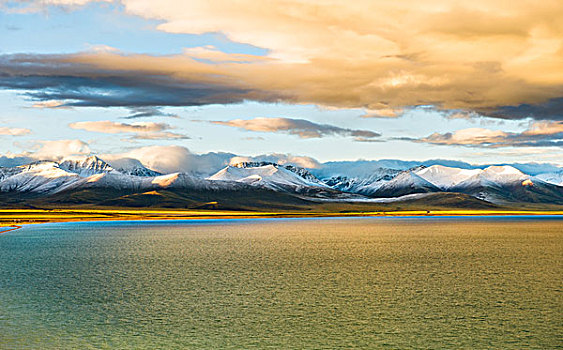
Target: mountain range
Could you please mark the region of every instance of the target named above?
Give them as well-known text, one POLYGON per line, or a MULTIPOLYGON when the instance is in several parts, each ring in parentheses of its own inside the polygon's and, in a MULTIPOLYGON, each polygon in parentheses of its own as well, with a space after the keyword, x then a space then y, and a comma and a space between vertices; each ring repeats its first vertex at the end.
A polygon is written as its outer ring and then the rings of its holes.
POLYGON ((326 163, 322 168, 306 169, 292 165, 269 162, 244 162, 228 165, 207 177, 184 173, 163 174, 148 168, 137 160, 115 161, 111 164, 94 155, 83 158, 71 158, 58 161, 40 161, 13 167, 0 167, 0 202, 9 207, 31 206, 35 207, 74 206, 151 207, 249 209, 261 208, 294 209, 311 208, 354 209, 381 206, 389 206, 409 208, 429 206, 481 208, 492 207, 552 207, 563 206, 563 171, 559 171, 530 175, 510 165, 491 166, 480 168, 416 164, 407 169, 398 169, 389 162, 390 166, 348 167, 338 163, 326 163))

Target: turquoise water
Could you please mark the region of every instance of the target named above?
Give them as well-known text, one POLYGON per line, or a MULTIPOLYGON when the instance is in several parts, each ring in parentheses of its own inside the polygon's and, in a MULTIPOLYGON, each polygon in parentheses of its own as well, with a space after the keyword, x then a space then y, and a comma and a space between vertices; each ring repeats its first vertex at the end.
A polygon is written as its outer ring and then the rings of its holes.
POLYGON ((563 221, 555 218, 400 218, 357 218, 353 219, 296 219, 162 222, 102 222, 35 225, 0 235, 0 349, 179 348, 414 348, 429 349, 452 348, 530 348, 543 349, 563 347, 563 221))

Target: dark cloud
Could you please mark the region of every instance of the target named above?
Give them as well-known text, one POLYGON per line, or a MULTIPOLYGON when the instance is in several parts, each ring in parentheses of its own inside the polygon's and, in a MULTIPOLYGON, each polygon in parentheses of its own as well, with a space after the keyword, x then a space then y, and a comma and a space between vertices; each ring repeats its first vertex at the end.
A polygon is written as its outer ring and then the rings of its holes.
POLYGON ((121 119, 135 119, 139 118, 158 117, 163 117, 180 118, 177 114, 163 112, 161 109, 154 107, 131 107, 130 110, 131 114, 121 119))
MULTIPOLYGON (((2 55, 0 59, 0 88, 22 91, 33 100, 42 101, 65 101, 64 106, 69 107, 129 107, 133 108, 167 106, 200 106, 204 105, 238 103, 250 98, 253 91, 231 86, 218 79, 212 79, 202 75, 179 79, 170 74, 133 70, 96 68, 92 65, 72 61, 73 55, 2 55)), ((139 111, 141 117, 147 115, 148 110, 139 111)))
MULTIPOLYGON (((318 61, 308 64, 240 63, 222 64, 202 63, 187 55, 162 56, 140 55, 128 55, 121 53, 96 52, 88 53, 50 55, 12 54, 0 55, 0 88, 20 91, 39 104, 57 101, 59 107, 125 107, 133 110, 128 119, 158 116, 172 116, 159 110, 158 107, 175 106, 197 106, 240 103, 249 100, 267 102, 310 103, 345 108, 365 108, 373 112, 365 116, 380 116, 390 117, 400 115, 402 110, 416 106, 431 105, 438 109, 459 111, 470 117, 478 114, 504 119, 563 120, 563 97, 557 97, 542 103, 497 107, 498 102, 476 93, 477 88, 460 89, 454 82, 436 87, 424 81, 414 84, 415 77, 387 77, 377 84, 372 83, 377 75, 356 80, 341 77, 340 70, 333 74, 330 67, 324 67, 325 61, 318 61), (319 77, 315 75, 318 70, 325 72, 326 76, 319 77), (409 87, 411 83, 417 86, 409 87)), ((548 97, 563 96, 563 86, 551 87, 546 98, 541 94, 543 90, 534 87, 532 92, 524 93, 533 88, 527 85, 517 88, 517 81, 511 81, 495 87, 491 94, 497 94, 510 88, 514 91, 510 94, 517 103, 523 100, 522 96, 533 95, 530 101, 544 101, 548 97)), ((471 77, 488 89, 494 84, 488 77, 497 76, 498 63, 486 61, 475 65, 480 73, 471 77)), ((461 85, 467 83, 462 78, 461 85)))
POLYGON ((554 120, 563 121, 563 97, 553 99, 541 104, 521 104, 517 106, 506 106, 495 109, 495 110, 483 111, 482 114, 491 117, 505 119, 522 119, 531 118, 537 120, 554 120))

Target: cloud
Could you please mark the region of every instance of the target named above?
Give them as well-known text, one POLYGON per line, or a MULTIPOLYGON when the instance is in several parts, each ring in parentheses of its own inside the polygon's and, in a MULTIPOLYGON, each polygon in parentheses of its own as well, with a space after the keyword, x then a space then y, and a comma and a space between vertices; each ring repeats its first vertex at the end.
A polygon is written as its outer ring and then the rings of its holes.
POLYGON ((4 135, 19 136, 25 135, 31 133, 31 130, 26 128, 16 128, 0 127, 0 135, 4 135))
POLYGON ((420 139, 415 139, 403 138, 404 140, 441 145, 455 145, 498 148, 501 147, 552 147, 563 146, 563 122, 542 121, 532 123, 527 130, 519 133, 481 128, 473 128, 458 130, 452 133, 435 133, 420 139))
POLYGON ((382 108, 376 109, 366 110, 364 114, 359 117, 366 118, 394 118, 400 116, 404 111, 404 109, 398 108, 400 109, 396 109, 383 107, 382 108))
POLYGON ((361 137, 356 137, 354 140, 357 142, 374 143, 385 142, 385 140, 369 138, 361 137))
MULTIPOLYGON (((209 176, 226 166, 244 161, 264 161, 282 164, 293 165, 308 168, 319 168, 320 164, 317 160, 311 157, 277 153, 246 157, 224 152, 212 152, 201 154, 192 153, 188 148, 182 146, 175 145, 171 146, 150 146, 131 149, 128 152, 97 154, 104 160, 113 166, 124 167, 134 165, 137 161, 149 168, 165 174, 177 172, 182 172, 200 176, 209 176)), ((88 155, 92 153, 88 143, 80 140, 35 140, 28 146, 24 147, 31 150, 16 154, 8 153, 0 156, 0 166, 16 166, 26 164, 38 160, 50 160, 57 161, 67 157, 88 155)))
MULTIPOLYGON (((196 154, 181 146, 150 146, 133 149, 122 153, 99 154, 99 156, 113 166, 118 167, 126 167, 138 165, 138 161, 149 168, 163 173, 184 172, 200 176, 210 176, 222 168, 230 164, 249 161, 263 161, 276 163, 284 165, 292 165, 312 169, 317 176, 324 177, 338 176, 345 172, 350 176, 364 176, 367 171, 376 171, 381 168, 387 168, 403 170, 417 166, 422 164, 428 166, 436 164, 458 167, 465 169, 484 168, 485 165, 473 165, 459 161, 438 159, 422 161, 407 161, 392 159, 386 159, 375 161, 358 160, 322 163, 311 157, 287 154, 266 154, 254 156, 240 156, 230 153, 214 152, 203 154, 196 154)), ((79 140, 57 140, 55 141, 36 141, 33 146, 35 151, 18 154, 10 154, 0 155, 0 166, 14 166, 26 164, 36 160, 58 160, 70 156, 83 156, 91 154, 88 144, 79 140)), ((561 148, 555 148, 548 154, 537 148, 524 148, 516 150, 504 149, 486 149, 485 157, 497 153, 502 156, 518 157, 523 154, 530 154, 534 158, 552 161, 561 166, 561 148)), ((551 172, 561 170, 555 164, 514 164, 517 168, 534 175, 544 172, 551 172)))
POLYGON ((213 152, 202 154, 195 154, 185 147, 181 146, 149 146, 134 149, 124 153, 108 154, 103 154, 99 156, 111 164, 119 164, 126 163, 133 159, 137 160, 147 167, 156 171, 163 173, 183 172, 201 176, 210 176, 224 167, 230 164, 234 164, 249 161, 266 161, 284 165, 287 164, 308 168, 316 168, 320 167, 320 163, 313 158, 304 156, 298 156, 286 154, 272 154, 253 156, 239 156, 231 153, 217 152, 213 152))
POLYGON ((58 6, 68 8, 84 5, 90 2, 110 2, 114 0, 0 0, 0 9, 9 13, 16 13, 20 14, 33 13, 42 11, 46 10, 46 6, 58 6))
POLYGON ((528 130, 524 131, 522 134, 526 136, 530 136, 547 135, 547 136, 558 135, 561 137, 563 133, 563 122, 547 122, 538 122, 532 123, 528 130))
POLYGON ((262 161, 266 162, 270 162, 282 165, 292 165, 305 168, 314 169, 318 168, 322 165, 317 160, 311 157, 305 156, 299 156, 288 154, 274 153, 272 154, 267 154, 255 156, 236 156, 230 159, 229 165, 232 165, 243 162, 258 162, 262 161))
POLYGON ((129 108, 171 106, 199 106, 203 105, 237 103, 246 100, 274 101, 278 97, 268 97, 266 92, 254 91, 233 77, 228 77, 228 73, 212 65, 199 62, 185 55, 165 56, 127 55, 111 52, 88 52, 79 54, 67 55, 0 55, 0 88, 22 91, 40 107, 51 106, 52 101, 62 101, 65 107, 125 107, 129 108))
POLYGON ((158 108, 154 107, 130 107, 131 114, 122 119, 132 119, 152 117, 164 117, 179 118, 179 116, 175 114, 169 113, 164 112, 158 108))
POLYGON ((128 133, 136 134, 132 138, 137 139, 184 139, 189 137, 184 135, 165 131, 172 128, 171 126, 165 123, 145 122, 137 122, 129 124, 125 123, 107 121, 93 121, 77 122, 69 124, 69 127, 93 132, 105 133, 109 134, 128 133))
POLYGON ((111 164, 123 158, 127 158, 136 159, 149 168, 162 173, 182 172, 207 176, 212 174, 223 167, 229 164, 229 160, 236 155, 228 153, 209 153, 200 155, 190 152, 187 148, 180 146, 150 146, 134 149, 125 153, 115 154, 104 154, 100 157, 111 164))
MULTIPOLYGON (((60 98, 71 101, 74 105, 121 106, 189 106, 216 103, 234 103, 246 100, 306 103, 345 108, 363 108, 377 112, 368 115, 388 116, 405 107, 433 104, 436 108, 474 111, 495 117, 517 119, 527 116, 537 119, 561 120, 561 106, 554 109, 540 107, 545 104, 555 103, 563 97, 562 28, 563 6, 562 1, 543 1, 532 5, 527 1, 478 0, 473 2, 430 0, 422 4, 415 0, 395 2, 383 0, 329 1, 275 0, 259 4, 252 0, 231 1, 223 0, 166 0, 158 1, 120 0, 126 13, 160 21, 157 30, 173 33, 224 33, 230 40, 269 49, 266 57, 221 52, 212 47, 190 48, 178 56, 127 55, 116 52, 96 52, 88 54, 26 56, 16 60, 3 55, 0 85, 29 91, 35 99, 60 98), (24 74, 29 66, 33 68, 31 74, 24 74)), ((27 3, 32 6, 84 4, 86 0, 52 0, 27 3)))
POLYGON ((249 131, 266 132, 281 132, 299 136, 301 138, 319 138, 329 136, 341 136, 354 137, 362 139, 369 139, 381 136, 380 134, 372 131, 343 128, 331 125, 314 123, 303 119, 277 118, 255 118, 247 120, 238 119, 227 121, 210 121, 214 124, 229 126, 249 131))
POLYGON ((76 156, 87 155, 91 153, 88 143, 82 141, 77 139, 70 140, 39 140, 35 141, 32 147, 35 150, 31 152, 25 152, 19 156, 24 156, 38 160, 59 160, 68 156, 76 156))
POLYGON ((86 121, 84 122, 78 122, 69 124, 70 127, 74 129, 80 129, 89 131, 114 134, 117 133, 145 133, 162 131, 170 127, 166 123, 143 122, 139 122, 130 124, 108 121, 86 121))
POLYGON ((517 148, 509 148, 501 149, 497 148, 493 149, 480 149, 480 151, 468 153, 464 155, 465 157, 486 158, 492 159, 497 158, 509 158, 516 159, 520 162, 533 162, 528 164, 516 163, 501 163, 497 165, 511 165, 525 173, 533 175, 550 172, 558 172, 563 170, 563 148, 559 147, 544 148, 532 147, 519 147, 517 148), (537 162, 550 162, 538 164, 537 162))
POLYGON ((244 63, 263 62, 269 59, 265 57, 247 54, 227 53, 217 50, 213 45, 208 45, 203 47, 199 47, 187 48, 183 50, 184 54, 189 56, 197 60, 200 60, 205 62, 222 63, 244 63))
POLYGON ((51 100, 47 100, 45 101, 41 101, 37 102, 32 105, 32 108, 45 109, 43 108, 54 109, 70 109, 70 107, 65 105, 64 101, 51 100))
POLYGON ((563 120, 563 98, 554 98, 542 103, 534 105, 530 104, 522 104, 514 106, 505 106, 492 111, 484 111, 488 116, 505 119, 526 119, 524 118, 542 119, 563 120))
POLYGON ((242 138, 242 140, 251 141, 258 141, 265 140, 265 138, 259 136, 255 137, 250 136, 242 138))

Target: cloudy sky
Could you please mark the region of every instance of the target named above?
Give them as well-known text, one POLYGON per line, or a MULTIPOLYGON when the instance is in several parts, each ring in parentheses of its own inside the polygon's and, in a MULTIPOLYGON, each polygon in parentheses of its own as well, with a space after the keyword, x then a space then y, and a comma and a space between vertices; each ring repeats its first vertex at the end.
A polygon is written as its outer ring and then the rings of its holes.
POLYGON ((320 161, 394 158, 407 160, 452 159, 473 163, 546 162, 563 165, 563 4, 560 0, 526 1, 476 0, 472 1, 296 0, 233 1, 213 0, 110 0, 100 1, 76 0, 0 1, 0 157, 58 158, 73 154, 131 154, 165 152, 187 148, 192 153, 226 152, 238 155, 283 154, 287 157, 308 156, 320 161))

